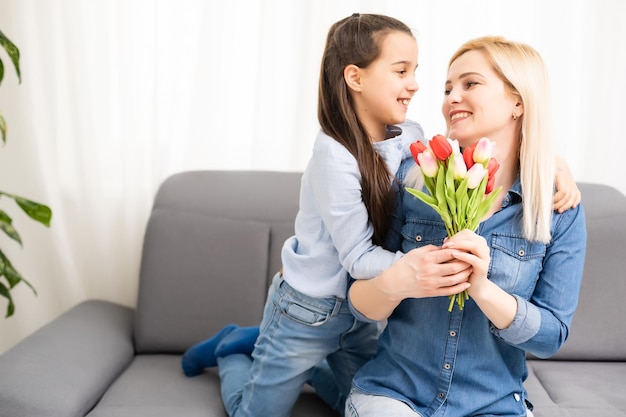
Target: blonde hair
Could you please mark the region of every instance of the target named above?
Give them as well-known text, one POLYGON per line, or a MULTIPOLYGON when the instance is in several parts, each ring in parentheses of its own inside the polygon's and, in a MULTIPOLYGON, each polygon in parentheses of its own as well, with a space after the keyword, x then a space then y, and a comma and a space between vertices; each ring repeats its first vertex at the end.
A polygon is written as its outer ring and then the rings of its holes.
POLYGON ((484 52, 496 72, 505 84, 507 90, 522 102, 524 110, 520 120, 518 157, 523 198, 522 230, 524 235, 528 240, 548 243, 551 238, 550 230, 551 226, 556 161, 552 144, 550 92, 548 77, 544 62, 539 53, 532 47, 526 44, 507 40, 503 37, 487 36, 471 40, 463 44, 451 57, 448 67, 461 55, 472 50, 479 50, 484 52))

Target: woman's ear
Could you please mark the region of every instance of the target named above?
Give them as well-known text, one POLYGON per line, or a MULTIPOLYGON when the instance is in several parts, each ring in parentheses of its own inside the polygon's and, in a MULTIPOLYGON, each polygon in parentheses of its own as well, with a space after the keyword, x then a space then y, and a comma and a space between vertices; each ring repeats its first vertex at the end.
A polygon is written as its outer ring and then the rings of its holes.
POLYGON ((357 65, 351 64, 344 68, 344 79, 348 87, 352 91, 357 92, 361 92, 361 70, 357 65))
POLYGON ((518 117, 521 117, 523 115, 524 111, 524 106, 521 102, 517 102, 515 106, 515 113, 516 113, 518 117))

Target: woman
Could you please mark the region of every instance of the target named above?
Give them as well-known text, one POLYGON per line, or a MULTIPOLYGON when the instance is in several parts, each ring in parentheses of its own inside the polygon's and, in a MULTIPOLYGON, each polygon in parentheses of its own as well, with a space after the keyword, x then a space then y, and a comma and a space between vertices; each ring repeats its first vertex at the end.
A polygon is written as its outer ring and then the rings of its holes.
MULTIPOLYGON (((585 256, 586 229, 582 205, 561 213, 552 211, 554 187, 554 157, 550 143, 548 84, 545 68, 540 56, 531 46, 497 37, 483 37, 464 43, 449 61, 442 111, 447 123, 449 136, 465 148, 485 136, 496 143, 493 155, 500 164, 495 186, 503 189, 476 232, 465 230, 445 241, 446 229, 435 211, 407 192, 402 196, 402 250, 413 254, 400 260, 376 278, 356 281, 349 291, 354 313, 368 320, 388 320, 388 325, 379 340, 378 355, 357 372, 346 408, 347 416, 531 416, 532 407, 522 383, 527 377, 525 354, 529 352, 539 357, 551 357, 565 342, 577 303, 585 256), (436 271, 453 258, 470 264, 472 271, 465 285, 469 295, 463 309, 448 311, 449 297, 433 296, 432 288, 459 281, 455 274, 425 280, 420 271, 436 271)), ((400 171, 406 173, 410 164, 404 164, 400 171)))

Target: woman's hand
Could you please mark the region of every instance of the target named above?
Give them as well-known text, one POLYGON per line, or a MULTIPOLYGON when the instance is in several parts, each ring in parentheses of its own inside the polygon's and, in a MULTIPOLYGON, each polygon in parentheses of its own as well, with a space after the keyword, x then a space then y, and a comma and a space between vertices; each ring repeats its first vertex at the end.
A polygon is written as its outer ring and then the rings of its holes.
POLYGON ((456 250, 453 254, 454 258, 471 265, 471 273, 468 280, 471 285, 468 290, 470 296, 480 290, 488 280, 487 276, 490 260, 490 250, 484 238, 472 231, 468 229, 459 232, 453 236, 447 239, 442 248, 451 248, 456 250))
POLYGON ((468 293, 488 319, 499 329, 507 328, 513 321, 517 312, 517 303, 516 299, 488 279, 488 274, 490 259, 490 249, 484 238, 469 230, 464 230, 449 238, 444 245, 444 248, 454 248, 453 256, 457 259, 470 264, 472 272, 469 279, 471 285, 468 289, 468 293))

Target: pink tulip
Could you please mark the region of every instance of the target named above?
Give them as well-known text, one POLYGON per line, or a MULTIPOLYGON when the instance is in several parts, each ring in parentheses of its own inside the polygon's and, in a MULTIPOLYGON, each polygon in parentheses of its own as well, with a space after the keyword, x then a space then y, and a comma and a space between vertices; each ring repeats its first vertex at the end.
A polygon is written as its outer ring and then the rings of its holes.
POLYGON ((495 143, 486 138, 482 137, 476 144, 473 154, 473 158, 474 162, 479 163, 483 163, 488 161, 492 154, 495 143))
POLYGON ((458 140, 454 139, 447 138, 448 143, 451 145, 452 151, 455 155, 460 153, 460 146, 458 140))
POLYGON ((467 186, 469 189, 473 189, 479 186, 482 180, 487 173, 486 169, 484 168, 482 164, 477 163, 472 166, 467 172, 467 176, 468 180, 467 186))
POLYGON ((454 155, 454 170, 453 174, 455 180, 463 179, 467 173, 467 168, 463 159, 463 158, 462 154, 458 153, 454 155))
POLYGON ((430 150, 425 150, 417 155, 418 159, 418 163, 422 171, 423 175, 430 177, 436 177, 438 170, 438 164, 437 160, 433 154, 430 150))

